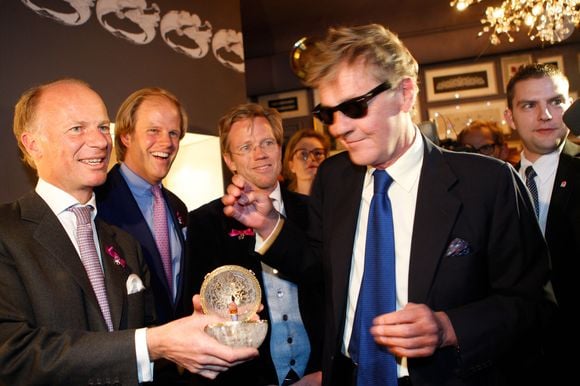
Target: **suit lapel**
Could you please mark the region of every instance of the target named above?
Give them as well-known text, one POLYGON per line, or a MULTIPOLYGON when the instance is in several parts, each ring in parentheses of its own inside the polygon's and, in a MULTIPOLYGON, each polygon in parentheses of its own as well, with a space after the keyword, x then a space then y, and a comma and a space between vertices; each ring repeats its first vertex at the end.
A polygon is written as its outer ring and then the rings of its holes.
MULTIPOLYGON (((178 286, 176 290, 176 298, 175 302, 179 302, 183 295, 184 287, 184 283, 183 274, 185 266, 185 239, 183 231, 184 222, 188 213, 181 213, 181 212, 177 204, 173 200, 171 195, 163 187, 162 192, 168 208, 171 220, 172 230, 170 227, 170 232, 174 229, 177 234, 181 249, 180 259, 181 277, 174 283, 178 286)), ((165 275, 163 275, 164 279, 165 275)))
POLYGON ((330 210, 323 209, 325 217, 331 214, 328 228, 332 228, 331 242, 325 239, 325 248, 329 248, 325 255, 333 257, 330 266, 332 270, 332 277, 336 279, 336 284, 331 286, 334 308, 334 319, 339 321, 342 326, 345 314, 348 287, 354 242, 366 168, 353 165, 348 160, 348 166, 333 182, 330 189, 324 189, 335 197, 333 206, 330 210), (345 189, 345 181, 349 186, 345 189))
POLYGON ((580 178, 574 164, 574 157, 577 157, 580 152, 580 146, 574 144, 568 141, 566 141, 560 157, 552 192, 548 214, 546 228, 546 238, 550 239, 551 235, 550 230, 555 229, 559 229, 561 225, 561 218, 557 218, 557 214, 561 213, 565 213, 566 209, 570 207, 569 201, 573 199, 572 193, 576 191, 580 178))
POLYGON ((146 222, 140 209, 121 173, 119 163, 110 171, 112 182, 112 190, 119 191, 121 197, 127 197, 122 202, 118 202, 116 218, 121 220, 120 227, 124 229, 138 240, 144 251, 144 255, 150 268, 151 274, 157 276, 159 280, 163 285, 168 297, 170 293, 160 255, 157 248, 154 237, 146 222))
POLYGON ((440 149, 433 146, 430 142, 424 141, 425 147, 424 159, 419 182, 411 248, 408 284, 408 301, 413 302, 427 303, 429 291, 438 265, 448 243, 449 235, 455 222, 461 203, 450 191, 452 187, 456 182, 456 176, 452 173, 444 159, 440 149))
POLYGON ((105 278, 105 282, 107 291, 107 296, 111 313, 112 322, 115 330, 119 330, 125 306, 127 292, 126 287, 127 274, 122 266, 115 264, 113 257, 107 251, 110 246, 118 250, 114 231, 102 221, 97 218, 96 223, 105 278))
MULTIPOLYGON (((84 267, 76 250, 59 220, 42 199, 35 192, 21 200, 22 214, 22 218, 34 222, 38 224, 37 228, 33 235, 34 239, 48 251, 47 258, 52 258, 64 267, 70 274, 85 294, 89 304, 97 310, 99 314, 102 314, 95 294, 84 267)), ((103 317, 102 320, 102 326, 106 331, 106 325, 103 317)))

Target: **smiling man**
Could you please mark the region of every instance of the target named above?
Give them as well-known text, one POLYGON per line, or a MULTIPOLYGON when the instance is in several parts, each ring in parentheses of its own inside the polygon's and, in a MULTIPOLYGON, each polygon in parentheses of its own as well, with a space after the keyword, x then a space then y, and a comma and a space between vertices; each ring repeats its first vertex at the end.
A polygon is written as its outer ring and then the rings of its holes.
MULTIPOLYGON (((115 149, 119 164, 115 165, 108 174, 106 183, 95 190, 99 216, 109 223, 118 226, 129 233, 139 241, 151 273, 151 282, 158 319, 164 323, 185 315, 192 298, 183 299, 186 278, 182 273, 185 265, 184 236, 187 209, 185 204, 174 194, 162 186, 162 181, 168 173, 179 149, 179 145, 187 130, 188 119, 185 111, 176 97, 166 90, 158 88, 144 88, 133 93, 122 103, 117 114, 115 129, 115 149)), ((181 378, 172 365, 170 370, 157 365, 160 372, 156 379, 161 384, 181 378), (166 379, 163 374, 171 377, 166 379)))
MULTIPOLYGON (((302 378, 303 384, 319 384, 321 377, 319 370, 321 327, 322 320, 320 291, 311 287, 312 281, 306 276, 290 280, 276 264, 266 265, 254 251, 261 242, 256 240, 252 231, 235 220, 224 215, 222 202, 217 199, 189 213, 187 239, 188 258, 193 269, 186 274, 193 277, 194 287, 191 294, 198 292, 206 274, 221 265, 234 264, 243 266, 253 271, 261 284, 264 309, 260 315, 269 321, 269 331, 265 342, 260 348, 260 357, 240 366, 236 370, 218 377, 212 384, 227 385, 289 385, 302 378)), ((220 141, 223 158, 232 173, 242 176, 247 181, 249 189, 258 190, 271 197, 278 212, 286 216, 287 221, 305 230, 307 226, 307 197, 281 188, 278 179, 282 166, 282 151, 283 131, 281 115, 275 110, 264 108, 257 104, 243 104, 233 108, 219 120, 220 141)))
POLYGON ((546 368, 549 376, 544 383, 563 384, 572 376, 573 363, 567 363, 572 359, 562 355, 568 341, 576 339, 570 335, 579 333, 569 323, 573 320, 572 311, 577 300, 576 293, 576 261, 580 253, 580 156, 580 147, 567 139, 570 131, 563 121, 562 116, 571 103, 568 80, 560 70, 553 66, 545 64, 531 64, 520 69, 511 79, 507 86, 508 108, 505 114, 507 122, 520 136, 523 148, 519 170, 520 174, 537 199, 536 211, 541 229, 546 239, 550 251, 552 271, 552 284, 559 306, 559 317, 556 325, 549 330, 551 335, 545 339, 547 358, 550 362, 546 368))
POLYGON ((146 327, 155 323, 148 269, 144 261, 139 244, 127 233, 102 221, 96 213, 93 188, 105 182, 109 157, 112 145, 107 110, 100 96, 85 83, 75 79, 63 79, 32 88, 22 95, 15 107, 13 132, 27 164, 38 172, 36 189, 14 202, 0 205, 0 364, 0 385, 134 385, 153 380, 153 367, 168 359, 191 371, 211 378, 239 362, 257 356, 257 350, 248 348, 231 348, 219 343, 204 332, 204 326, 222 319, 197 312, 179 320, 155 327, 146 327))

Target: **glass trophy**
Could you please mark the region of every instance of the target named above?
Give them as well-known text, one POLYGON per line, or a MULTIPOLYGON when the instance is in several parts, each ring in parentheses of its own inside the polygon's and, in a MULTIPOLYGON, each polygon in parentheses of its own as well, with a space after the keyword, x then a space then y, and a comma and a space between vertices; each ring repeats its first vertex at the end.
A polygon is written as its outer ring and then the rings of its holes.
POLYGON ((256 314, 261 304, 261 289, 258 281, 253 272, 243 267, 235 265, 226 265, 218 268, 206 275, 200 291, 201 303, 204 313, 217 315, 227 320, 220 323, 214 323, 207 326, 204 331, 223 344, 233 347, 259 347, 265 338, 268 327, 267 320, 253 320, 252 316, 256 314))

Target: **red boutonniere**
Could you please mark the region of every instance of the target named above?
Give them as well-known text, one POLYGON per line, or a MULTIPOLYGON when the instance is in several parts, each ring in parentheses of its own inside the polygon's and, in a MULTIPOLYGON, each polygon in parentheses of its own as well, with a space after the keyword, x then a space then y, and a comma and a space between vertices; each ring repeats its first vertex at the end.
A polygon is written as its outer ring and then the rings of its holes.
POLYGON ((245 236, 255 236, 254 232, 252 228, 248 228, 243 230, 236 229, 232 229, 228 234, 230 237, 235 237, 237 236, 239 240, 243 240, 245 236))
POLYGON ((113 258, 115 265, 119 265, 123 268, 127 267, 126 266, 126 261, 122 258, 120 256, 113 246, 111 245, 106 248, 106 250, 107 254, 113 258))
POLYGON ((178 210, 176 213, 176 218, 178 222, 178 223, 182 228, 185 224, 183 218, 180 212, 178 210))

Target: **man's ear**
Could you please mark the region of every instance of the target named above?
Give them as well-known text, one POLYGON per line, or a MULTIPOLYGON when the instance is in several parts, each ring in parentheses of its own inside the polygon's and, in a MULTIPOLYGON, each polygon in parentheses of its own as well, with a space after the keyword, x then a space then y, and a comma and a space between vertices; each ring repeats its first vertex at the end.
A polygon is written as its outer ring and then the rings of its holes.
POLYGON ((122 143, 126 146, 124 147, 129 147, 131 142, 131 134, 129 133, 124 133, 126 134, 122 134, 121 137, 120 136, 122 143))
POLYGON ((42 149, 40 145, 38 140, 37 135, 27 131, 24 131, 21 135, 20 139, 29 156, 33 159, 41 158, 42 153, 42 149))
POLYGON ((517 131, 517 129, 515 123, 513 119, 513 115, 512 110, 506 107, 506 108, 504 111, 504 117, 508 125, 512 130, 517 131))
POLYGON ((410 112, 414 106, 417 95, 416 88, 417 87, 414 81, 410 78, 405 78, 401 81, 400 86, 402 90, 403 99, 403 103, 401 107, 402 111, 406 112, 410 112))
POLYGON ((223 153, 223 157, 224 161, 229 169, 233 174, 236 174, 237 169, 236 168, 235 162, 231 159, 231 154, 226 152, 227 153, 223 153))

